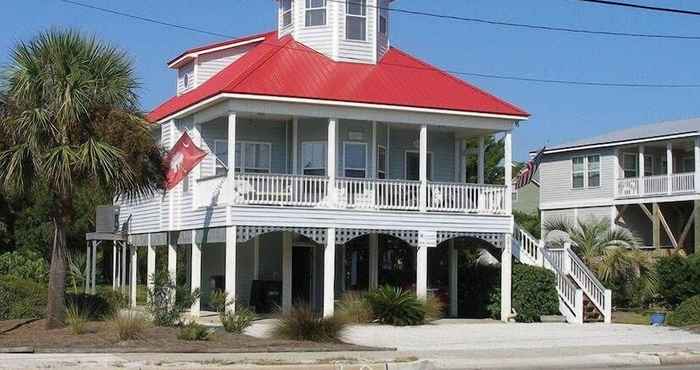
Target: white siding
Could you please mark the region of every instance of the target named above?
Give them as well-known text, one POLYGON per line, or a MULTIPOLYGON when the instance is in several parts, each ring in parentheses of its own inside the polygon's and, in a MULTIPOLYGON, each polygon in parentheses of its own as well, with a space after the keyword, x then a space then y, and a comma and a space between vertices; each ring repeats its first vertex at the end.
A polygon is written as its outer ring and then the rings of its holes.
POLYGON ((219 51, 206 54, 199 56, 196 79, 197 87, 243 56, 248 51, 252 48, 251 44, 238 47, 219 51))
POLYGON ((180 95, 190 90, 194 87, 195 83, 194 72, 194 63, 191 62, 179 68, 177 74, 177 94, 180 95), (186 77, 189 81, 189 85, 186 89, 185 85, 185 81, 186 77))

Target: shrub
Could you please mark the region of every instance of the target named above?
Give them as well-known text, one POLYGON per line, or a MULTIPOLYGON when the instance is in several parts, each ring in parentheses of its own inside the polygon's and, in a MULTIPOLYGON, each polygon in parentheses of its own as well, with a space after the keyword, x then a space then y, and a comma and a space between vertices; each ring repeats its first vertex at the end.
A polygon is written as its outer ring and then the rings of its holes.
POLYGON ((324 343, 335 342, 339 342, 342 334, 346 327, 346 323, 343 320, 336 316, 328 318, 324 318, 314 313, 312 309, 306 305, 292 307, 289 313, 283 314, 276 323, 273 329, 273 335, 277 338, 281 339, 320 342, 324 343))
POLYGON ((141 314, 132 310, 115 314, 112 320, 112 324, 116 330, 119 338, 122 341, 138 339, 141 337, 148 325, 145 317, 141 314))
POLYGON ((425 318, 425 309, 423 305, 412 292, 396 287, 384 286, 368 294, 367 298, 377 320, 383 324, 398 326, 407 326, 424 324, 425 318))
POLYGON ((152 277, 153 283, 153 288, 149 289, 147 293, 147 300, 146 309, 151 314, 154 324, 158 326, 174 326, 180 322, 181 314, 195 302, 199 299, 199 289, 192 292, 188 289, 184 287, 177 287, 173 280, 172 280, 168 271, 162 270, 154 273, 152 277))
POLYGON ((119 312, 119 311, 128 307, 128 299, 127 295, 119 291, 109 289, 98 293, 107 303, 108 307, 110 308, 110 312, 105 314, 109 314, 113 315, 119 312))
POLYGON ((246 328, 248 328, 256 318, 255 312, 244 306, 236 307, 235 313, 227 310, 220 313, 220 318, 225 331, 235 334, 242 334, 246 328))
MULTIPOLYGON (((512 278, 512 305, 517 313, 515 320, 519 322, 539 322, 542 315, 550 315, 559 313, 559 304, 554 273, 543 268, 519 264, 513 265, 512 278)), ((492 294, 491 302, 488 307, 492 317, 496 319, 500 318, 500 288, 492 294)))
POLYGON ((181 340, 192 341, 205 341, 209 340, 214 331, 211 329, 194 321, 191 321, 181 327, 177 337, 181 340))
POLYGON ((48 266, 42 256, 29 252, 24 253, 18 252, 9 252, 0 254, 0 276, 7 277, 13 277, 18 279, 38 282, 48 282, 48 266))
POLYGON ((680 327, 681 326, 687 326, 700 324, 700 295, 696 295, 685 300, 672 312, 668 315, 667 321, 668 325, 680 327))
POLYGON ((700 253, 686 257, 676 255, 659 258, 656 263, 656 268, 658 283, 658 291, 664 304, 672 308, 691 297, 700 294, 700 253))
POLYGON ((425 315, 425 321, 430 322, 438 320, 442 318, 444 314, 445 305, 443 301, 438 297, 433 295, 429 295, 426 300, 422 302, 425 315))
POLYGON ((68 307, 73 306, 85 315, 88 320, 103 320, 111 317, 121 309, 126 307, 126 298, 122 293, 110 291, 108 292, 102 292, 95 295, 87 294, 66 294, 66 303, 68 307))
POLYGON ((68 305, 66 312, 66 316, 65 320, 66 324, 70 327, 71 331, 74 335, 83 335, 86 331, 86 327, 88 320, 87 315, 78 307, 74 305, 68 305))
POLYGON ((360 324, 365 324, 374 321, 374 314, 366 296, 359 292, 351 291, 343 295, 337 305, 337 315, 346 322, 360 324))
POLYGON ((40 283, 29 280, 20 279, 12 277, 0 277, 0 321, 4 320, 34 318, 42 318, 46 316, 47 294, 47 289, 44 283, 40 283))
POLYGON ((229 299, 228 295, 229 294, 222 290, 216 290, 209 295, 209 305, 217 312, 221 314, 223 312, 231 305, 235 303, 229 299))

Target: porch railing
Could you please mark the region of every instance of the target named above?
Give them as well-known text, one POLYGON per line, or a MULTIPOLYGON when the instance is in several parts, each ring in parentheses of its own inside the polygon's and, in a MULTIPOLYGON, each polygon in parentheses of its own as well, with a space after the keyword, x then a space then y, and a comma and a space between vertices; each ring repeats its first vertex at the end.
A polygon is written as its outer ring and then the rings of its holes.
POLYGON ((241 174, 234 177, 233 192, 233 203, 239 204, 310 207, 317 206, 328 200, 328 181, 327 177, 317 176, 279 175, 261 174, 241 174))
POLYGON ((428 184, 428 200, 427 209, 435 211, 459 212, 472 213, 502 213, 505 209, 505 204, 506 190, 505 186, 483 185, 448 183, 438 183, 432 182, 428 184))
POLYGON ((392 180, 376 180, 345 178, 336 179, 336 185, 338 200, 338 207, 343 208, 367 209, 406 210, 418 210, 420 206, 419 202, 420 182, 414 181, 392 180))
POLYGON ((646 176, 642 178, 624 178, 616 180, 616 196, 620 198, 624 198, 648 196, 656 196, 670 194, 676 194, 691 193, 696 191, 695 184, 695 172, 689 173, 681 173, 670 175, 646 176))

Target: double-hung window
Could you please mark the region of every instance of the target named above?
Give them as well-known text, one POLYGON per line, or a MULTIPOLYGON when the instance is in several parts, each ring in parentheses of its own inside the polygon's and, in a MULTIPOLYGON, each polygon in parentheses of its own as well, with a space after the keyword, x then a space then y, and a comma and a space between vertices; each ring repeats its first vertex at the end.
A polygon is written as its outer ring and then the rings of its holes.
POLYGON ((282 17, 282 24, 283 28, 285 28, 291 26, 293 21, 292 12, 292 1, 294 0, 281 0, 280 2, 282 17))
POLYGON ((326 0, 305 0, 306 5, 305 18, 305 24, 307 27, 316 26, 321 26, 326 25, 326 0))
POLYGON ((587 156, 572 157, 572 188, 576 189, 591 188, 599 187, 601 184, 601 178, 600 155, 591 155, 587 156))
POLYGON ((379 179, 387 179, 387 164, 386 147, 382 146, 383 145, 378 145, 376 151, 377 155, 376 162, 376 177, 379 179))
POLYGON ((623 153, 623 164, 624 178, 633 178, 638 177, 638 154, 634 153, 623 153))
POLYGON ((344 176, 350 178, 367 178, 367 144, 356 142, 344 142, 344 176))
MULTIPOLYGON (((247 142, 237 142, 236 148, 235 165, 235 171, 240 173, 242 168, 241 164, 244 164, 243 172, 250 173, 271 173, 271 143, 247 142)), ((225 140, 214 140, 215 166, 215 171, 216 175, 226 174, 228 166, 228 142, 225 140)))
POLYGON ((367 25, 367 7, 366 0, 346 0, 346 39, 351 40, 366 41, 367 37, 367 33, 366 29, 367 25))
POLYGON ((327 154, 327 142, 304 142, 302 145, 302 170, 304 175, 317 176, 325 176, 326 172, 327 154))

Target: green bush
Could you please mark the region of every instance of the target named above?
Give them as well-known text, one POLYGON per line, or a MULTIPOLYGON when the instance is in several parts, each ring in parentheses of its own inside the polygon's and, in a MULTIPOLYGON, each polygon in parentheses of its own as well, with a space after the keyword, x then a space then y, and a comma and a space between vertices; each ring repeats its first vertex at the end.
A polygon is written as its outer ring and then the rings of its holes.
POLYGON ((146 309, 151 315, 156 326, 163 326, 167 327, 174 326, 180 322, 181 315, 184 311, 192 306, 199 298, 200 294, 198 289, 192 292, 186 287, 177 287, 175 283, 171 278, 169 272, 165 270, 155 272, 152 276, 153 288, 149 289, 147 293, 147 300, 146 309))
POLYGON ((45 284, 27 280, 10 277, 0 277, 0 321, 4 320, 34 318, 42 318, 46 316, 47 294, 47 289, 45 284))
POLYGON ((656 268, 658 283, 658 291, 664 304, 672 308, 691 297, 700 294, 700 254, 695 254, 688 257, 676 255, 659 258, 656 263, 656 268))
POLYGON ((337 315, 348 323, 365 324, 374 321, 374 314, 366 296, 359 292, 351 291, 343 295, 337 305, 337 315))
POLYGON ((177 338, 181 340, 192 341, 205 341, 209 340, 214 331, 211 329, 194 321, 192 321, 182 326, 181 325, 177 338))
POLYGON ((34 281, 38 283, 48 281, 48 267, 43 257, 30 252, 23 253, 19 252, 9 252, 0 254, 0 276, 5 277, 13 277, 19 279, 34 281))
POLYGON ((682 302, 669 316, 667 320, 668 325, 680 327, 681 326, 697 325, 700 324, 700 295, 696 295, 682 302))
POLYGON ((236 308, 235 312, 225 310, 219 314, 223 326, 226 332, 234 334, 242 334, 246 328, 248 328, 256 318, 255 313, 250 309, 244 306, 241 306, 236 308))
POLYGON ((376 318, 379 323, 396 326, 405 326, 420 325, 424 323, 425 319, 425 309, 421 301, 417 299, 415 294, 397 287, 383 286, 368 294, 367 299, 376 318))
MULTIPOLYGON (((551 315, 559 313, 559 307, 558 294, 556 290, 556 282, 554 273, 543 268, 518 264, 514 264, 512 274, 512 305, 517 314, 515 319, 519 322, 539 322, 542 315, 551 315)), ((500 318, 500 288, 492 294, 491 302, 488 307, 492 317, 496 319, 500 318)))
POLYGON ((283 314, 276 323, 273 329, 273 336, 280 339, 291 340, 309 341, 326 343, 339 342, 342 334, 346 327, 346 323, 340 318, 336 316, 327 318, 324 318, 314 313, 310 307, 305 305, 298 305, 291 308, 290 313, 283 314))

